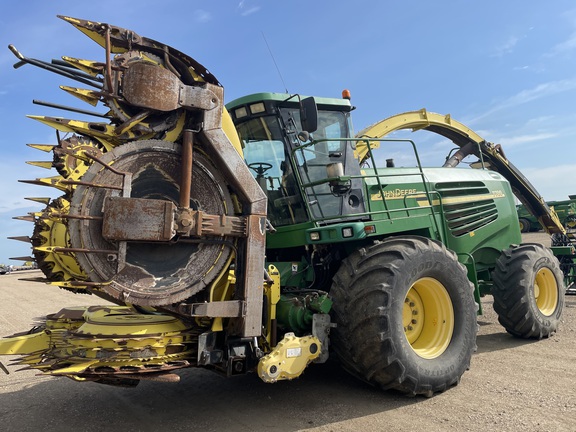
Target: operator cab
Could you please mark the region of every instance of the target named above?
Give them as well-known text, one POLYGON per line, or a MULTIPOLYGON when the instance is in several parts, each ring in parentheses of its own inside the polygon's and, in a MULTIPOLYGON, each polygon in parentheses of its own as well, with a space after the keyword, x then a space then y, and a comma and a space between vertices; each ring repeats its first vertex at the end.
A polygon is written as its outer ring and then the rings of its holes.
POLYGON ((270 93, 261 93, 235 100, 227 105, 243 145, 244 158, 255 178, 268 196, 268 217, 274 227, 314 221, 319 225, 353 219, 363 219, 359 214, 364 213, 364 202, 359 162, 354 156, 354 142, 348 140, 353 136, 350 118, 351 105, 347 99, 303 98, 297 95, 270 93))

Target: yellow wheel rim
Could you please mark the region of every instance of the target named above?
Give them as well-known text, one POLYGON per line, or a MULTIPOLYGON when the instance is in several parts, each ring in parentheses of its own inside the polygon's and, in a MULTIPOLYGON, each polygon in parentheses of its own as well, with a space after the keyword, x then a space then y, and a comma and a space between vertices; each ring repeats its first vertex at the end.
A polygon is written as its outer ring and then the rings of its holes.
POLYGON ((556 310, 558 303, 558 289, 555 277, 549 268, 542 268, 537 272, 534 285, 534 294, 537 306, 541 313, 546 316, 551 316, 556 310))
POLYGON ((403 324, 405 335, 415 353, 422 358, 431 359, 438 357, 446 350, 451 340, 454 328, 454 313, 450 297, 445 287, 435 279, 426 277, 418 280, 410 287, 405 299, 403 309, 403 324))

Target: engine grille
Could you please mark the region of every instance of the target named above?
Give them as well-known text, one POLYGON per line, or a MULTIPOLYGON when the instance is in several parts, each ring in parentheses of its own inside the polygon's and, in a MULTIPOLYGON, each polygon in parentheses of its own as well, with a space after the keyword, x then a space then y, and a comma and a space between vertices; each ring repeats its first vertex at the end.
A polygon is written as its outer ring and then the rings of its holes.
POLYGON ((436 190, 442 199, 445 219, 449 230, 453 236, 458 237, 466 235, 487 225, 498 218, 498 213, 494 200, 494 196, 483 182, 453 182, 451 183, 436 183, 436 190))

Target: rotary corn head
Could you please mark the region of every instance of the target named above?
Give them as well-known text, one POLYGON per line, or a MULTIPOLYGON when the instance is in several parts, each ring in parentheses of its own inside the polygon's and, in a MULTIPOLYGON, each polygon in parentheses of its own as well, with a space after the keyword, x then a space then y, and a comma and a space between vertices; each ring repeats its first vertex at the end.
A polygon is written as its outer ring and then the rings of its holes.
MULTIPOLYGON (((223 103, 223 89, 215 77, 196 61, 171 47, 111 25, 60 16, 102 47, 105 59, 101 62, 67 57, 51 63, 25 57, 13 46, 9 47, 19 60, 15 67, 31 64, 84 84, 88 89, 61 85, 61 89, 93 106, 100 104, 108 109, 104 114, 46 103, 41 104, 105 119, 96 122, 44 116, 29 116, 57 130, 57 145, 31 144, 34 148, 51 155, 52 160, 28 162, 33 165, 56 170, 56 175, 23 182, 54 188, 62 195, 57 198, 29 198, 45 205, 44 209, 19 218, 34 223, 33 236, 15 238, 31 242, 33 256, 45 278, 35 280, 78 293, 93 294, 121 306, 61 310, 26 334, 0 341, 0 353, 23 355, 17 362, 49 374, 113 384, 135 384, 140 379, 175 380, 172 370, 188 366, 215 364, 229 374, 251 370, 264 354, 258 344, 269 345, 270 340, 261 340, 262 290, 274 281, 264 270, 264 235, 266 228, 266 197, 244 162, 238 136, 223 103), (226 350, 213 351, 216 332, 227 328, 226 350), (233 265, 242 269, 234 274, 233 265)), ((267 380, 298 375, 308 362, 319 355, 319 344, 295 367, 281 368, 267 380)), ((287 344, 300 349, 300 338, 293 336, 287 344)), ((308 347, 320 341, 310 338, 303 340, 308 347)), ((280 347, 274 355, 283 355, 287 348, 280 347)))

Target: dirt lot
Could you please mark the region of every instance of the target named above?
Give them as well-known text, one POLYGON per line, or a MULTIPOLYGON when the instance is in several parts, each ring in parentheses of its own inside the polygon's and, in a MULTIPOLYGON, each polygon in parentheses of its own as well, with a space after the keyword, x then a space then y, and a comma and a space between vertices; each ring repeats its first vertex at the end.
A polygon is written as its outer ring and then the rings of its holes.
MULTIPOLYGON (((10 375, 0 374, 0 424, 2 430, 19 431, 115 430, 134 431, 162 430, 245 431, 359 431, 492 431, 576 431, 576 296, 567 296, 562 326, 552 338, 537 342, 516 339, 508 335, 498 323, 489 298, 483 300, 485 314, 479 318, 478 352, 472 358, 471 370, 465 373, 459 386, 432 398, 408 398, 394 393, 378 391, 351 378, 334 363, 311 366, 300 379, 271 385, 262 383, 255 375, 227 379, 203 370, 183 370, 179 384, 145 382, 132 389, 109 387, 91 383, 77 383, 64 378, 54 379, 39 377, 29 371, 16 372, 10 365, 10 375)), ((0 275, 0 336, 29 328, 32 318, 54 312, 64 305, 102 304, 101 300, 57 290, 40 284, 18 281, 22 274, 0 275)), ((542 241, 546 237, 530 234, 525 241, 542 241)))

